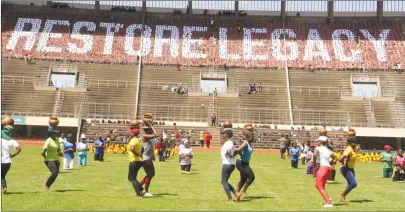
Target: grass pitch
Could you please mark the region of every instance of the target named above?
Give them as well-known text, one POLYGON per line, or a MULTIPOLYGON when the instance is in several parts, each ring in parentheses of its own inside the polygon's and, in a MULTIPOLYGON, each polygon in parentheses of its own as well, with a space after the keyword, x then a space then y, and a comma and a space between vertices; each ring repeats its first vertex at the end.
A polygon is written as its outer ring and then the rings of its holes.
MULTIPOLYGON (((20 155, 13 159, 13 164, 7 176, 9 194, 2 195, 2 209, 6 211, 19 210, 53 210, 132 210, 225 210, 229 211, 242 210, 315 210, 331 211, 336 210, 376 210, 405 211, 405 183, 395 183, 388 179, 378 178, 381 174, 381 163, 358 163, 356 167, 356 174, 358 182, 358 187, 348 195, 346 205, 338 202, 339 193, 347 186, 344 179, 338 172, 337 177, 338 184, 327 185, 327 189, 337 207, 331 208, 321 208, 323 200, 315 187, 315 180, 305 174, 305 167, 301 166, 296 170, 289 168, 290 160, 280 160, 278 155, 267 155, 255 153, 252 156, 251 166, 257 178, 247 192, 249 199, 231 204, 225 202, 226 196, 221 184, 221 160, 218 152, 195 152, 192 168, 192 174, 188 175, 180 173, 177 157, 163 163, 155 162, 156 175, 152 181, 150 192, 156 196, 152 198, 135 199, 135 193, 127 179, 128 160, 126 155, 106 154, 104 163, 93 162, 93 153, 88 153, 88 167, 75 167, 75 170, 67 171, 63 170, 52 187, 52 192, 43 192, 42 186, 49 175, 48 169, 44 164, 40 153, 42 147, 24 147, 20 155)), ((236 169, 230 180, 231 184, 236 186, 240 174, 236 169)), ((144 177, 143 169, 138 176, 138 180, 144 177)))

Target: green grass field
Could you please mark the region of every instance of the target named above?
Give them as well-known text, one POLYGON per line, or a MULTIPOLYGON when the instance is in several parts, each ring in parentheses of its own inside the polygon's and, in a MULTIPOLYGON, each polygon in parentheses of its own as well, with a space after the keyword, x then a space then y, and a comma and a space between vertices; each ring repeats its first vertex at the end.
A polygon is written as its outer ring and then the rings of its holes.
MULTIPOLYGON (((15 158, 7 177, 9 194, 2 195, 2 209, 6 211, 17 210, 139 210, 225 210, 229 211, 242 210, 369 210, 377 211, 382 210, 390 210, 405 211, 405 183, 395 183, 388 179, 377 178, 380 174, 381 164, 375 163, 359 163, 356 168, 358 186, 347 198, 347 204, 341 204, 337 202, 340 192, 345 188, 346 184, 340 173, 336 173, 339 184, 327 185, 327 189, 337 207, 329 209, 321 208, 323 201, 319 193, 314 186, 315 180, 311 177, 305 175, 305 167, 300 167, 296 170, 289 169, 289 160, 281 161, 277 155, 253 154, 251 166, 255 173, 256 180, 248 190, 249 199, 231 204, 225 202, 226 196, 220 182, 220 169, 221 165, 219 153, 209 152, 196 152, 191 175, 180 174, 177 157, 163 163, 155 162, 156 175, 152 182, 150 193, 155 194, 153 198, 136 199, 131 185, 127 179, 128 160, 126 155, 107 154, 103 163, 94 163, 91 152, 88 156, 89 162, 87 167, 78 167, 71 171, 62 171, 52 188, 52 192, 43 192, 42 187, 49 174, 40 154, 41 147, 23 147, 21 154, 15 158)), ((231 184, 236 185, 239 175, 236 169, 230 180, 231 184)), ((143 169, 137 179, 143 178, 144 174, 143 169)))

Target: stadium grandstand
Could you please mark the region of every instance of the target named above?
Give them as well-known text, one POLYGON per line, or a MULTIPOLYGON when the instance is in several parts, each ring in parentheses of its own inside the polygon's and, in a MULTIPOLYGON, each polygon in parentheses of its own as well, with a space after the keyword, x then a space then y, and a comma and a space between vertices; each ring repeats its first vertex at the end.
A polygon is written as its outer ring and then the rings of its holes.
POLYGON ((197 141, 198 132, 207 130, 214 135, 214 145, 220 145, 220 124, 228 120, 240 127, 247 123, 253 123, 262 136, 257 146, 263 148, 277 148, 277 140, 280 134, 290 133, 299 139, 309 140, 318 135, 317 129, 325 125, 336 147, 341 148, 348 128, 355 127, 363 149, 382 149, 382 144, 389 144, 396 149, 405 146, 405 15, 405 1, 344 1, 334 0, 312 1, 58 1, 14 1, 2 1, 1 25, 2 29, 2 116, 13 116, 19 137, 44 139, 50 115, 59 117, 62 129, 92 138, 97 135, 110 135, 117 139, 125 134, 129 120, 142 118, 144 113, 153 113, 159 130, 170 130, 174 122, 183 129, 193 130, 197 141), (211 125, 213 113, 215 117, 215 125, 211 125))

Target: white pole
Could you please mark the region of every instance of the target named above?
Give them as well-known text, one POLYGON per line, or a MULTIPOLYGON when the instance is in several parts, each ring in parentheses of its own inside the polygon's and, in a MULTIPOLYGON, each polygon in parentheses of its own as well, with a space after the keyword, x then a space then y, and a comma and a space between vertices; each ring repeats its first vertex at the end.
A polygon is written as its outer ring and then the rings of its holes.
POLYGON ((143 42, 143 36, 144 22, 144 18, 142 18, 142 24, 140 46, 138 66, 137 84, 136 99, 135 104, 134 119, 138 118, 137 117, 138 109, 139 100, 140 88, 141 74, 142 64, 142 60, 143 42))
MULTIPOLYGON (((288 59, 286 57, 285 63, 285 68, 286 80, 287 86, 288 100, 289 104, 290 122, 290 126, 293 126, 293 117, 292 106, 291 95, 289 79, 288 59)), ((287 54, 286 44, 285 33, 284 21, 283 20, 283 25, 284 49, 284 55, 286 56, 287 54)))

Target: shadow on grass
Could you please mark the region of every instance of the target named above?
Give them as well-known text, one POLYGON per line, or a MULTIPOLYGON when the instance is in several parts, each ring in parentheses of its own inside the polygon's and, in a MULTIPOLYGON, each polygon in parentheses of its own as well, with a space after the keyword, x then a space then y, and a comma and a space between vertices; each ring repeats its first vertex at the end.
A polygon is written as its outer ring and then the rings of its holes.
POLYGON ((76 189, 67 189, 63 190, 65 189, 62 189, 58 190, 54 190, 54 192, 62 192, 60 193, 65 192, 69 192, 82 191, 86 191, 81 189, 74 190, 76 189))
POLYGON ((158 193, 153 195, 155 196, 153 197, 157 197, 172 196, 178 196, 179 194, 164 193, 158 193))
POLYGON ((359 203, 364 203, 375 202, 372 200, 364 199, 362 200, 351 200, 348 202, 359 203))
POLYGON ((8 195, 21 194, 28 194, 41 193, 38 191, 34 192, 8 192, 4 195, 8 195))
POLYGON ((242 202, 248 202, 253 200, 266 199, 274 198, 276 197, 268 196, 250 196, 246 199, 242 200, 242 202))
POLYGON ((348 204, 342 203, 333 203, 333 206, 336 207, 347 205, 348 204))

